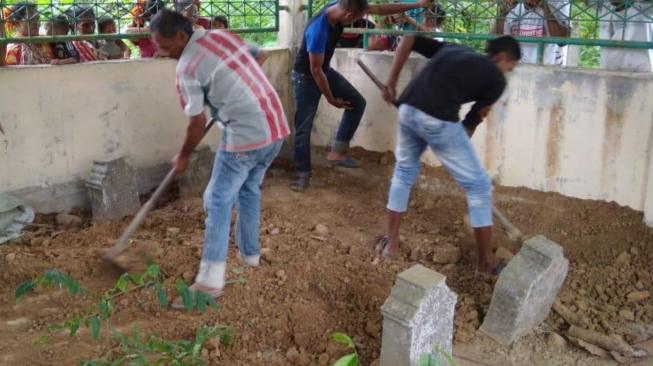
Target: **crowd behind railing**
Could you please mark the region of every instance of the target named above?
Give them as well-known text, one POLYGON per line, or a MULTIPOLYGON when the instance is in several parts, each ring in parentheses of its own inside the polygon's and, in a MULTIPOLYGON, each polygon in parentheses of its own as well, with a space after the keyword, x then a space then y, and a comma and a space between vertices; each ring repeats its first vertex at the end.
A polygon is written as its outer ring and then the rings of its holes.
POLYGON ((138 57, 143 58, 158 57, 156 47, 150 38, 148 25, 150 20, 157 12, 165 7, 169 7, 183 14, 191 20, 195 29, 230 29, 230 18, 238 18, 238 25, 248 27, 253 31, 276 31, 276 21, 278 12, 276 1, 258 0, 233 3, 228 1, 212 2, 203 5, 199 0, 186 0, 170 2, 159 0, 139 0, 135 3, 112 1, 102 3, 97 1, 69 5, 57 4, 51 1, 43 3, 22 2, 11 5, 1 5, 2 14, 0 20, 0 66, 53 64, 58 65, 95 61, 125 59, 138 57))
MULTIPOLYGON (((431 32, 442 33, 438 38, 450 41, 449 34, 504 34, 520 37, 548 39, 545 44, 523 43, 523 62, 562 66, 570 64, 570 47, 564 39, 599 39, 619 42, 614 46, 584 46, 580 51, 582 57, 587 53, 594 64, 604 69, 643 72, 651 72, 653 68, 653 2, 649 0, 485 0, 452 1, 440 1, 432 8, 399 15, 362 19, 351 25, 355 28, 431 32)), ((0 41, 10 39, 12 43, 0 42, 0 65, 70 64, 70 63, 140 57, 156 57, 156 49, 149 37, 148 23, 152 16, 164 6, 172 7, 191 19, 196 29, 214 29, 229 28, 230 14, 235 6, 227 0, 219 1, 179 0, 171 3, 160 0, 140 0, 136 3, 113 1, 98 3, 62 5, 49 2, 44 6, 28 2, 1 6, 0 41)), ((401 35, 377 34, 366 37, 359 33, 344 33, 340 41, 340 47, 362 47, 377 51, 393 51, 401 35)), ((267 17, 269 22, 278 22, 278 2, 273 0, 242 1, 239 15, 244 20, 251 13, 258 14, 259 20, 254 22, 253 28, 262 27, 261 16, 267 17)), ((315 14, 313 7, 326 5, 325 0, 309 1, 309 14, 315 14)), ((269 29, 276 30, 277 24, 269 29)))
MULTIPOLYGON (((435 38, 454 41, 462 36, 472 34, 498 35, 503 34, 521 38, 530 38, 532 42, 522 43, 523 57, 521 62, 563 66, 570 65, 570 49, 576 46, 580 57, 595 60, 595 65, 604 69, 639 72, 651 72, 653 68, 653 3, 649 1, 615 0, 592 0, 581 2, 566 0, 506 0, 492 1, 475 0, 471 1, 441 1, 432 8, 402 15, 371 18, 357 21, 350 27, 368 29, 364 33, 371 33, 365 43, 362 33, 345 33, 340 43, 342 47, 364 47, 369 50, 394 51, 400 37, 397 31, 435 32, 435 38), (592 40, 600 42, 611 41, 610 46, 591 46, 592 40), (379 29, 394 31, 389 34, 379 34, 379 29), (541 40, 542 46, 536 41, 541 40)), ((476 41, 479 46, 484 42, 476 41)))

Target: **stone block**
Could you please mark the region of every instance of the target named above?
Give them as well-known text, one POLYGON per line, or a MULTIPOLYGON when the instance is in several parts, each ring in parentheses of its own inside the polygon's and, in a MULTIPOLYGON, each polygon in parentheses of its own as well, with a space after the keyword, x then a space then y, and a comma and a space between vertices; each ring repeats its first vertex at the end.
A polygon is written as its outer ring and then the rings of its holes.
POLYGON ((124 158, 110 159, 112 160, 95 161, 90 175, 85 184, 89 195, 94 221, 103 222, 118 220, 126 216, 135 214, 140 209, 140 204, 135 174, 134 170, 125 162, 124 158))
POLYGON ((454 312, 457 296, 446 285, 444 276, 421 265, 416 265, 399 274, 390 295, 382 307, 383 319, 382 345, 380 360, 380 366, 416 366, 421 355, 432 351, 434 347, 441 351, 451 354, 452 350, 454 312))
POLYGON ((495 287, 488 312, 480 329, 482 332, 503 345, 508 345, 515 341, 545 320, 558 293, 566 277, 568 269, 568 260, 564 257, 562 247, 542 236, 536 236, 526 241, 520 250, 501 273, 495 287))
POLYGON ((191 153, 189 169, 180 176, 178 181, 181 198, 202 197, 203 193, 207 186, 211 176, 215 153, 212 152, 208 146, 191 153))

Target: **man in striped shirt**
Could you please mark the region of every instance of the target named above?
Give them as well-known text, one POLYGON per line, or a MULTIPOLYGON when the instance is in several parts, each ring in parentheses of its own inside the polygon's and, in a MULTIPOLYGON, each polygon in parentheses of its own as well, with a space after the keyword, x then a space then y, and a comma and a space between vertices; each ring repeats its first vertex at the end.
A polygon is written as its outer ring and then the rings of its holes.
MULTIPOLYGON (((207 120, 204 113, 205 106, 209 107, 213 118, 220 122, 223 130, 221 146, 216 155, 212 176, 204 195, 204 201, 206 214, 205 243, 197 277, 190 289, 203 291, 214 297, 221 296, 225 283, 225 272, 232 207, 235 203, 238 213, 235 238, 239 249, 239 257, 247 265, 258 266, 260 254, 259 242, 260 188, 266 171, 280 150, 283 140, 289 133, 287 121, 282 108, 281 101, 254 58, 248 51, 248 45, 237 36, 228 32, 217 30, 213 31, 193 30, 191 22, 179 13, 163 9, 151 20, 152 37, 157 46, 159 53, 179 60, 176 68, 178 93, 184 113, 190 119, 184 144, 172 163, 178 173, 186 170, 189 164, 189 156, 204 136, 207 120)), ((180 299, 176 299, 172 307, 183 307, 180 299)))

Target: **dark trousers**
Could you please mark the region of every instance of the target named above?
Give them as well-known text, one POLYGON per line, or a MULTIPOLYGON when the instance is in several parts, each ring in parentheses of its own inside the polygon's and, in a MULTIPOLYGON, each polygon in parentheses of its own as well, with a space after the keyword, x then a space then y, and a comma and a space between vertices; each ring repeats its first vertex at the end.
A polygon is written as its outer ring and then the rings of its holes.
MULTIPOLYGON (((293 72, 292 79, 296 105, 294 149, 294 156, 295 168, 298 173, 309 173, 311 169, 311 161, 310 138, 315 115, 322 95, 312 75, 293 72)), ((341 75, 334 70, 329 69, 326 74, 329 85, 333 95, 351 103, 351 109, 346 109, 342 116, 333 147, 335 151, 345 152, 356 131, 364 113, 366 102, 362 95, 341 75)))

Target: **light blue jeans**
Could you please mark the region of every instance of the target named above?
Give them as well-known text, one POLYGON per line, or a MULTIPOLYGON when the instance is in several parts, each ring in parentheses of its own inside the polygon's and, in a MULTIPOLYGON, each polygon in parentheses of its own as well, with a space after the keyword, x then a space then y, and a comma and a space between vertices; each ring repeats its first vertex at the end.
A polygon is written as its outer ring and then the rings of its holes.
POLYGON ((245 256, 260 255, 259 238, 260 212, 260 188, 267 170, 281 149, 284 140, 281 140, 261 149, 241 152, 231 152, 219 150, 216 155, 211 178, 204 195, 204 203, 206 215, 205 224, 205 239, 202 258, 202 262, 226 262, 227 257, 232 207, 236 206, 238 214, 236 226, 236 240, 240 253, 245 256))
POLYGON ((421 166, 420 158, 426 147, 430 147, 445 168, 466 192, 469 215, 472 228, 492 226, 491 180, 478 159, 472 144, 461 123, 454 123, 440 120, 406 104, 402 104, 399 109, 398 140, 395 154, 397 160, 391 184, 387 208, 392 211, 401 213, 406 212, 409 199, 410 192, 419 175, 421 166))

